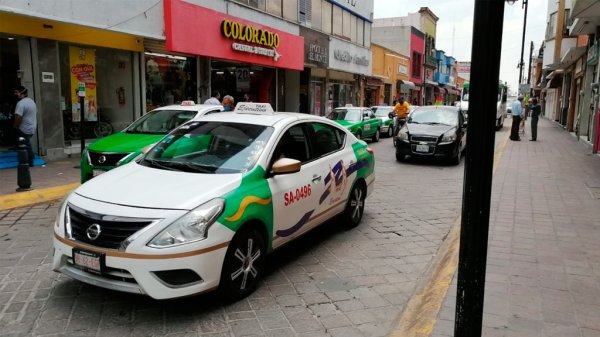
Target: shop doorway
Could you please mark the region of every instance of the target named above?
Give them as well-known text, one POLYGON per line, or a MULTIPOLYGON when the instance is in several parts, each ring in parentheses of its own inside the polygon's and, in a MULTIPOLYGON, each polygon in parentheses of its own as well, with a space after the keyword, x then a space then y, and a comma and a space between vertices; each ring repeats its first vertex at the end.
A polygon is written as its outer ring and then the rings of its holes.
POLYGON ((13 93, 14 89, 21 84, 19 77, 19 54, 17 40, 12 37, 0 35, 0 146, 4 150, 10 147, 16 146, 16 142, 17 136, 13 127, 14 119, 14 111, 17 99, 13 93))
POLYGON ((215 60, 211 60, 211 89, 220 93, 221 99, 226 95, 231 95, 234 99, 236 103, 248 100, 253 102, 270 103, 274 108, 276 105, 276 73, 275 69, 243 63, 215 60))

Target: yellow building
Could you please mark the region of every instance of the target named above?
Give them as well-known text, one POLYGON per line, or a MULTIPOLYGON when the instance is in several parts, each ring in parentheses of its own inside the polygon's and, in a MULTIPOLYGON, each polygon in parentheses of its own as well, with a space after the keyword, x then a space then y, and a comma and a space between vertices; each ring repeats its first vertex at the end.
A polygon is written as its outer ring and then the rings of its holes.
POLYGON ((371 43, 372 61, 372 77, 382 80, 379 86, 371 85, 367 86, 366 91, 366 95, 370 100, 373 105, 390 105, 398 98, 404 94, 406 96, 408 93, 409 87, 402 85, 403 82, 409 80, 409 59, 408 57, 377 44, 371 43))

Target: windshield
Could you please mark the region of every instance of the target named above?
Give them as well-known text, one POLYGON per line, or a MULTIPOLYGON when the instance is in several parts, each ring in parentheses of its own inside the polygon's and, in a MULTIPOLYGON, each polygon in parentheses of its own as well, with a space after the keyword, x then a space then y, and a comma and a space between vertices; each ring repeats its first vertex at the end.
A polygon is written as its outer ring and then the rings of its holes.
POLYGON ((165 137, 146 154, 141 162, 142 165, 161 169, 205 173, 242 173, 252 169, 262 152, 273 131, 272 127, 251 124, 216 122, 192 122, 181 127, 165 137))
POLYGON ((372 107, 372 109, 377 117, 388 117, 388 115, 393 109, 393 107, 372 107))
POLYGON ((154 134, 165 134, 193 118, 197 113, 197 111, 173 110, 153 110, 132 123, 125 131, 127 133, 154 134))
POLYGON ((422 124, 441 124, 445 125, 456 126, 458 122, 457 110, 444 109, 442 108, 419 108, 414 111, 410 116, 407 123, 422 124))
POLYGON ((469 101, 469 88, 463 88, 462 95, 462 99, 460 100, 465 101, 469 101))
POLYGON ((353 109, 337 108, 339 109, 334 109, 330 115, 328 117, 329 119, 334 120, 343 120, 356 122, 361 120, 360 115, 360 109, 353 109))

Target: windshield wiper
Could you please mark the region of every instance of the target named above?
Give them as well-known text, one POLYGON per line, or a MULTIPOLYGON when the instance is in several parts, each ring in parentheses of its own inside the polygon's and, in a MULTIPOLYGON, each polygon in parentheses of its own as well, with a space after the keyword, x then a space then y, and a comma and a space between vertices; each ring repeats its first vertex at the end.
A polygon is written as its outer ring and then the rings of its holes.
POLYGON ((174 167, 170 166, 171 162, 162 161, 158 160, 149 159, 145 159, 145 161, 149 162, 151 166, 162 169, 174 171, 181 171, 181 170, 174 167))
POLYGON ((432 125, 448 125, 449 127, 449 124, 437 122, 428 122, 423 124, 432 125))
POLYGON ((201 164, 195 163, 189 162, 191 163, 177 163, 195 172, 206 173, 214 173, 218 167, 214 166, 201 164))

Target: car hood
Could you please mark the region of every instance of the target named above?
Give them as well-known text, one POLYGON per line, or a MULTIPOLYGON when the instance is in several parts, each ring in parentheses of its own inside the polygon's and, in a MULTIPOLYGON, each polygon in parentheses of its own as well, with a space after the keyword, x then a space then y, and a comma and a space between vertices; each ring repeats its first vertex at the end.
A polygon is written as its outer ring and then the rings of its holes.
POLYGON ((213 198, 218 197, 240 186, 243 174, 210 174, 194 173, 156 169, 140 165, 134 162, 114 169, 92 179, 79 187, 75 192, 84 197, 109 203, 135 207, 165 209, 177 209, 190 210, 213 198))
POLYGON ((148 145, 158 142, 165 135, 161 134, 131 134, 120 132, 100 139, 91 144, 88 148, 90 151, 101 152, 133 152, 141 149, 148 145))
POLYGON ((441 125, 417 124, 411 123, 407 123, 408 133, 415 135, 424 135, 439 136, 448 131, 456 127, 455 126, 441 125))
POLYGON ((361 122, 355 122, 343 120, 335 120, 335 122, 342 126, 347 128, 351 127, 360 123, 361 122))

